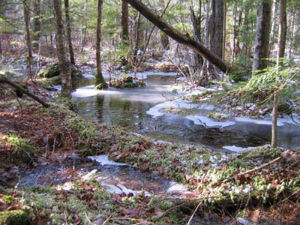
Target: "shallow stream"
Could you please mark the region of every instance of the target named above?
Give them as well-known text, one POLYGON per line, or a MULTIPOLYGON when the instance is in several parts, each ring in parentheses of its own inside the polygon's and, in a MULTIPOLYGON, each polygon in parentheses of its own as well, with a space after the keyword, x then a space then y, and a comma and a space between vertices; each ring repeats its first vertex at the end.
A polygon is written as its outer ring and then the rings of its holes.
MULTIPOLYGON (((213 106, 209 106, 190 103, 179 100, 179 96, 170 91, 170 86, 174 84, 176 80, 176 73, 147 72, 138 74, 139 78, 143 77, 147 85, 145 88, 123 89, 110 88, 107 90, 94 90, 93 85, 87 86, 85 81, 83 87, 79 82, 79 87, 72 93, 73 99, 77 106, 80 115, 87 119, 110 125, 119 125, 131 131, 139 133, 165 141, 176 142, 200 145, 204 145, 209 148, 220 151, 241 151, 247 148, 269 144, 271 135, 271 123, 270 119, 262 120, 256 120, 240 117, 223 122, 218 122, 208 118, 207 113, 213 110, 213 106), (178 108, 186 110, 183 113, 178 113, 164 112, 169 108, 174 109, 178 108)), ((279 119, 279 142, 282 147, 300 147, 300 127, 295 124, 288 118, 279 119)), ((91 83, 94 81, 92 75, 85 75, 91 83)))

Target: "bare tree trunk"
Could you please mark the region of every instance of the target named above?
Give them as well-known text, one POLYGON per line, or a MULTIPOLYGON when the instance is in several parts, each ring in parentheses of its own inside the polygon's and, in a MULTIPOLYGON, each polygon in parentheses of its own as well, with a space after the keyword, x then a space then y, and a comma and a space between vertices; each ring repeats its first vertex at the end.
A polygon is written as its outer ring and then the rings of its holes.
POLYGON ((272 148, 276 148, 278 145, 278 128, 277 124, 278 116, 278 112, 279 98, 279 93, 276 92, 274 95, 273 107, 272 118, 272 137, 271 146, 272 148))
POLYGON ((72 65, 75 65, 75 61, 73 47, 72 43, 71 26, 70 22, 69 7, 69 0, 64 0, 65 10, 66 23, 67 37, 69 51, 70 61, 72 65))
POLYGON ((23 0, 24 10, 24 16, 26 36, 27 54, 27 71, 30 76, 32 76, 32 68, 31 70, 32 62, 32 45, 31 41, 30 26, 30 2, 27 0, 23 0))
POLYGON ((271 9, 272 4, 271 0, 265 0, 260 3, 258 10, 257 19, 256 36, 254 54, 253 67, 253 71, 260 70, 261 70, 267 67, 267 62, 266 58, 268 58, 269 54, 270 29, 271 21, 271 9))
POLYGON ((225 1, 223 0, 212 0, 212 14, 210 18, 210 50, 214 53, 219 57, 223 59, 224 57, 224 29, 225 23, 224 25, 225 9, 225 1))
POLYGON ((137 10, 145 17, 170 37, 179 43, 184 45, 192 49, 200 54, 208 60, 213 64, 217 66, 221 71, 226 72, 230 70, 230 68, 225 61, 210 51, 201 44, 196 41, 188 36, 181 33, 168 24, 164 22, 156 15, 142 3, 138 0, 126 0, 129 4, 137 10))
POLYGON ((121 18, 122 32, 122 44, 127 46, 129 43, 129 28, 128 7, 128 3, 124 0, 122 0, 122 14, 121 18))
MULTIPOLYGON (((206 12, 205 27, 204 31, 205 33, 205 43, 206 47, 209 47, 209 19, 210 7, 209 0, 206 0, 206 6, 205 10, 206 12)), ((207 59, 205 58, 204 57, 203 65, 201 71, 201 80, 199 82, 200 85, 205 86, 208 84, 208 64, 209 64, 207 59)))
POLYGON ((297 15, 293 14, 291 22, 291 35, 289 43, 289 45, 288 58, 291 59, 292 57, 292 53, 295 36, 296 30, 295 28, 296 28, 295 22, 296 18, 295 18, 296 16, 297 15))
POLYGON ((287 27, 287 22, 286 5, 287 4, 286 0, 280 0, 280 18, 279 35, 279 45, 278 54, 278 58, 283 58, 285 54, 286 43, 287 27))
POLYGON ((57 46, 57 55, 59 63, 60 69, 61 78, 62 86, 62 95, 66 97, 69 97, 71 93, 72 87, 71 80, 71 76, 70 65, 68 61, 67 60, 65 48, 64 42, 65 44, 64 35, 64 29, 62 19, 62 17, 61 0, 53 0, 54 10, 56 20, 57 38, 56 36, 57 46))
POLYGON ((39 50, 39 45, 41 33, 41 23, 40 18, 41 5, 40 0, 34 0, 34 9, 33 28, 33 50, 36 52, 40 51, 39 50))
POLYGON ((271 46, 269 47, 273 48, 272 47, 276 41, 276 36, 277 32, 276 32, 278 28, 278 23, 277 25, 278 19, 277 20, 278 14, 278 9, 279 1, 281 0, 273 0, 273 9, 272 20, 271 35, 270 34, 271 40, 271 46))
MULTIPOLYGON (((198 6, 199 8, 197 13, 191 5, 190 9, 191 19, 193 27, 194 38, 197 42, 201 43, 201 31, 202 13, 202 4, 201 0, 199 0, 198 6)), ((194 52, 193 56, 194 60, 192 67, 191 65, 192 72, 191 76, 196 75, 194 76, 198 76, 197 82, 201 81, 200 77, 201 69, 203 64, 203 60, 202 56, 198 53, 194 52)))
POLYGON ((101 55, 101 32, 102 14, 103 4, 103 0, 98 0, 98 15, 97 19, 96 38, 96 60, 97 68, 96 81, 95 86, 100 89, 108 88, 107 87, 107 85, 104 79, 102 74, 101 55))
POLYGON ((3 55, 2 44, 2 32, 0 32, 0 55, 3 55))

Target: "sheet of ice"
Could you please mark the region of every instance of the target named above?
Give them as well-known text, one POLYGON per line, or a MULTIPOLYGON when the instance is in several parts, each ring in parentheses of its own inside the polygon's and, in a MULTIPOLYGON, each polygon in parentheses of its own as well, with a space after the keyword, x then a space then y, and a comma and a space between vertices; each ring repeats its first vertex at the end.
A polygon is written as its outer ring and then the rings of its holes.
POLYGON ((254 148, 263 147, 270 147, 270 145, 268 144, 266 145, 254 147, 241 147, 233 145, 234 146, 224 146, 221 148, 234 152, 243 152, 253 150, 254 148))
MULTIPOLYGON (((270 126, 272 125, 272 121, 270 120, 262 120, 254 119, 243 117, 237 117, 236 116, 235 121, 240 122, 248 123, 252 123, 260 125, 270 125, 270 126)), ((284 125, 279 119, 278 122, 278 126, 284 126, 284 125)))
POLYGON ((156 105, 148 110, 146 113, 154 118, 157 118, 167 113, 162 110, 169 108, 174 108, 187 109, 191 109, 199 107, 199 105, 197 104, 191 103, 187 101, 181 100, 176 100, 174 101, 170 101, 166 102, 156 105))
POLYGON ((248 147, 246 148, 233 145, 234 146, 223 146, 223 150, 224 149, 234 152, 241 152, 248 151, 254 148, 255 147, 248 147))
POLYGON ((119 184, 115 185, 104 182, 98 181, 103 188, 109 193, 114 194, 124 194, 128 195, 131 194, 135 196, 142 193, 146 196, 151 196, 151 194, 149 192, 145 191, 136 191, 128 188, 121 184, 119 184))
POLYGON ((216 121, 204 116, 193 115, 189 115, 185 117, 185 118, 194 122, 194 124, 199 125, 206 126, 204 127, 211 128, 222 128, 231 126, 235 124, 235 122, 234 121, 230 121, 220 122, 216 121))
POLYGON ((98 90, 94 88, 94 85, 91 85, 87 86, 76 89, 77 90, 71 93, 72 97, 81 98, 83 98, 95 96, 99 94, 108 94, 112 95, 114 94, 118 94, 121 92, 114 90, 109 90, 111 89, 105 90, 98 90))
POLYGON ((105 166, 128 166, 128 165, 124 163, 120 163, 109 160, 108 156, 106 155, 100 155, 98 156, 88 156, 88 159, 98 162, 100 165, 105 166))
POLYGON ((181 192, 183 193, 188 191, 186 187, 183 185, 176 182, 172 182, 171 181, 170 186, 167 190, 167 193, 176 193, 181 192))
POLYGON ((92 74, 87 73, 83 73, 82 76, 87 79, 95 79, 95 76, 92 74))

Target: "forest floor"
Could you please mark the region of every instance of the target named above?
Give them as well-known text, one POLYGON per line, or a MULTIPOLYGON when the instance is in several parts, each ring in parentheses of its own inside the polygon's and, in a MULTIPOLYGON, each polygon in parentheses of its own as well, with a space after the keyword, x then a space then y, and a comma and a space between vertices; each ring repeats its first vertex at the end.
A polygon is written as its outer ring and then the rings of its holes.
POLYGON ((142 136, 137 136, 127 132, 121 128, 96 124, 82 119, 72 109, 72 103, 64 99, 54 99, 39 87, 29 84, 29 90, 51 102, 51 107, 46 109, 26 97, 16 99, 13 93, 5 88, 1 90, 0 101, 0 209, 0 225, 5 224, 10 220, 21 220, 24 222, 15 224, 44 224, 48 222, 54 224, 187 224, 197 206, 197 212, 194 220, 200 220, 202 224, 271 224, 298 224, 300 219, 300 153, 292 150, 261 148, 239 154, 214 152, 200 147, 157 142, 142 136), (74 154, 78 155, 83 159, 90 155, 106 154, 116 161, 127 163, 143 171, 149 171, 155 175, 179 182, 187 186, 191 192, 182 194, 181 198, 169 196, 152 196, 125 194, 108 194, 94 179, 84 180, 73 165, 60 174, 60 179, 66 181, 70 188, 64 188, 64 184, 35 187, 23 187, 18 184, 25 171, 29 171, 37 166, 46 165, 57 162, 71 161, 74 154))

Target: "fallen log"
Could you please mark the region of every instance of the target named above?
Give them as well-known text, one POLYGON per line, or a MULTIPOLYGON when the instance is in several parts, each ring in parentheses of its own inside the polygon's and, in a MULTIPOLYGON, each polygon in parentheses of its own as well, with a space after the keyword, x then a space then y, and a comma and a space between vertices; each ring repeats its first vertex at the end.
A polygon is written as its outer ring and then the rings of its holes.
POLYGON ((9 80, 5 78, 0 78, 0 83, 5 83, 15 88, 23 93, 27 95, 45 107, 48 108, 50 105, 42 100, 40 98, 29 92, 22 87, 9 80))
POLYGON ((167 35, 179 43, 184 45, 190 48, 205 58, 211 63, 221 70, 222 72, 226 73, 231 70, 230 69, 230 68, 225 61, 214 54, 200 43, 199 43, 193 39, 188 35, 185 35, 180 32, 174 28, 170 25, 164 22, 160 17, 156 15, 145 5, 139 0, 124 0, 128 3, 134 8, 138 11, 146 18, 156 26, 167 35))

